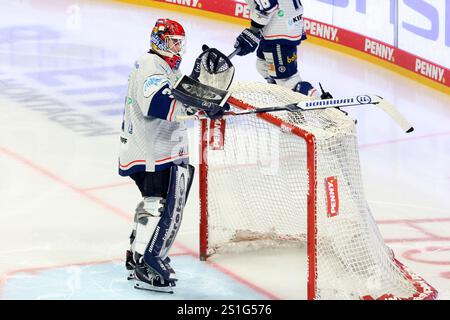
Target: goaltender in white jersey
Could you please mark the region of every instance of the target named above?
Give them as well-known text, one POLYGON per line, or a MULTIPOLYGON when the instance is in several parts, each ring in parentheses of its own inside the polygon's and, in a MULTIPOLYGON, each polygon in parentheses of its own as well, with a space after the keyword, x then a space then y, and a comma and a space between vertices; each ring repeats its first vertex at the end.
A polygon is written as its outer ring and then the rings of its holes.
POLYGON ((194 173, 194 168, 188 164, 188 143, 187 130, 184 123, 175 121, 180 114, 186 115, 186 107, 171 95, 171 90, 180 76, 179 67, 185 47, 185 30, 179 23, 170 19, 158 19, 152 29, 150 50, 136 61, 128 80, 128 87, 120 138, 119 165, 119 175, 128 176, 136 183, 143 198, 136 207, 130 239, 130 249, 126 251, 125 265, 129 273, 128 280, 135 280, 134 288, 166 292, 172 292, 177 280, 175 272, 171 266, 168 254, 180 227, 184 207, 194 173))
MULTIPOLYGON (((187 129, 183 122, 176 121, 180 115, 194 114, 200 110, 212 119, 219 119, 230 106, 207 101, 201 97, 192 96, 190 91, 184 95, 177 94, 176 85, 181 76, 179 68, 185 49, 185 31, 179 22, 166 18, 161 18, 156 21, 151 33, 151 49, 137 60, 130 75, 120 138, 119 165, 119 175, 128 176, 136 183, 142 197, 136 207, 130 239, 130 248, 126 252, 125 266, 129 272, 127 279, 135 281, 134 288, 162 292, 172 293, 178 278, 171 265, 170 250, 180 229, 185 204, 187 200, 196 168, 188 163, 188 140, 187 129)), ((232 81, 234 69, 226 56, 220 60, 220 53, 215 49, 208 48, 196 59, 192 82, 199 82, 204 85, 213 82, 216 76, 227 90, 232 81)))
POLYGON ((140 171, 160 171, 168 168, 174 163, 179 164, 188 161, 188 149, 187 130, 183 122, 176 122, 177 115, 185 114, 187 108, 170 96, 170 90, 181 75, 178 69, 172 69, 166 61, 156 54, 147 53, 137 60, 129 78, 129 85, 126 100, 122 128, 119 158, 119 175, 127 176, 140 171))

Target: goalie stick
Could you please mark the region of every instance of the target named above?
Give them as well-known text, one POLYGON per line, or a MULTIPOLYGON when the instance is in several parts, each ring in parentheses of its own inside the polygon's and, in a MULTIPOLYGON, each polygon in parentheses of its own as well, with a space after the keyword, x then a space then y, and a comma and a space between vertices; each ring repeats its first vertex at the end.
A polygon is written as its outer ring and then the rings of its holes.
POLYGON ((330 108, 337 108, 354 106, 375 105, 379 107, 384 111, 407 133, 411 133, 414 129, 410 122, 391 104, 378 95, 358 95, 358 96, 339 98, 320 100, 316 100, 302 101, 298 103, 284 106, 263 108, 252 110, 236 113, 233 115, 239 115, 256 113, 280 111, 291 111, 289 112, 301 111, 314 110, 330 108))
MULTIPOLYGON (((262 108, 240 112, 225 112, 225 117, 262 113, 268 112, 287 111, 291 112, 323 109, 330 108, 337 108, 354 106, 375 105, 379 107, 384 111, 407 133, 411 133, 414 129, 408 120, 391 104, 386 101, 381 97, 377 95, 360 95, 349 97, 337 98, 322 100, 309 100, 283 106, 270 107, 262 108)), ((192 116, 181 116, 177 117, 178 120, 199 119, 206 118, 206 115, 194 115, 192 116)), ((232 98, 228 102, 232 104, 232 98)))

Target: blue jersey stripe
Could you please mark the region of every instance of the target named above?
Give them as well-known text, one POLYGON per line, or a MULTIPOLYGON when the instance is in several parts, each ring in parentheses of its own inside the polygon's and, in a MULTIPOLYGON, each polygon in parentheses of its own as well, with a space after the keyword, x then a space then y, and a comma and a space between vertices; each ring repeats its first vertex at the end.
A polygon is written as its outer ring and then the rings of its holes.
POLYGON ((122 176, 129 176, 134 173, 139 172, 146 171, 146 166, 144 165, 135 165, 130 168, 131 169, 123 170, 119 168, 119 175, 122 176))
POLYGON ((166 84, 154 94, 150 103, 147 115, 165 120, 167 120, 170 110, 171 104, 174 99, 167 94, 163 94, 164 89, 169 89, 169 85, 166 84))
POLYGON ((189 158, 187 157, 185 158, 181 158, 173 161, 158 165, 155 165, 155 171, 161 171, 169 168, 174 165, 189 164, 189 158))

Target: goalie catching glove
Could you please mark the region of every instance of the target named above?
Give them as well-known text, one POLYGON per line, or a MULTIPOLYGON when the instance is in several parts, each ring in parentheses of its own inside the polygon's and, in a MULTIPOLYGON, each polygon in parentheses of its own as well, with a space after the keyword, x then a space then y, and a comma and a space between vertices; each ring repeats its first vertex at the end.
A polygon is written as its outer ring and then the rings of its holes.
POLYGON ((235 69, 229 58, 225 54, 214 48, 210 48, 204 44, 202 48, 203 51, 196 60, 190 77, 203 84, 223 90, 227 90, 231 85, 234 75, 235 69))

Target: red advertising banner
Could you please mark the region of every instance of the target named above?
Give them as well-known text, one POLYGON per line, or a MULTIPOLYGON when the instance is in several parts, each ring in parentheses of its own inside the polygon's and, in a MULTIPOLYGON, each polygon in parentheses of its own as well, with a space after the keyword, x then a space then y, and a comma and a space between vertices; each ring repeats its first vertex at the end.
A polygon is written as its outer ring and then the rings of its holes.
POLYGON ((334 217, 338 215, 339 213, 339 204, 338 187, 338 183, 336 175, 331 177, 327 177, 325 180, 325 185, 327 200, 327 213, 329 217, 334 217))
POLYGON ((230 16, 234 16, 244 18, 249 18, 248 10, 247 9, 247 5, 244 0, 152 0, 155 2, 159 2, 172 4, 191 8, 200 9, 200 10, 214 12, 230 16), (247 14, 243 14, 245 10, 247 10, 247 14))
POLYGON ((224 142, 225 136, 225 128, 226 124, 225 119, 219 119, 215 120, 211 120, 210 123, 209 138, 210 150, 223 150, 225 141, 224 142))
MULTIPOLYGON (((169 3, 185 7, 198 9, 224 14, 228 16, 239 16, 235 14, 237 9, 243 10, 244 6, 247 7, 244 1, 228 0, 152 0, 155 2, 160 2, 169 3)), ((249 18, 247 17, 241 16, 243 18, 249 18)))

